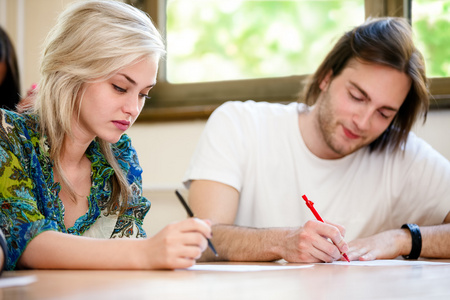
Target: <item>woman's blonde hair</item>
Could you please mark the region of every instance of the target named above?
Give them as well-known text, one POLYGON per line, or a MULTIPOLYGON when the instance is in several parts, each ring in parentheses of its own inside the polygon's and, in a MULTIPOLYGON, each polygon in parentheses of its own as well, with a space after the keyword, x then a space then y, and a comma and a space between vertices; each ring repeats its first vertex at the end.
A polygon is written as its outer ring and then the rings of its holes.
MULTIPOLYGON (((72 196, 75 196, 74 191, 64 175, 60 166, 61 153, 64 137, 72 135, 72 116, 78 112, 78 107, 82 100, 85 88, 85 83, 108 79, 119 70, 140 60, 149 57, 154 57, 158 59, 165 54, 164 42, 148 15, 130 5, 116 1, 81 1, 71 4, 59 17, 56 24, 50 32, 46 40, 41 63, 41 79, 39 83, 34 112, 39 116, 42 135, 47 137, 50 147, 50 157, 54 161, 55 171, 72 196)), ((112 183, 112 196, 108 207, 109 211, 119 210, 123 212, 127 205, 127 200, 130 194, 130 187, 114 156, 111 143, 98 139, 102 152, 115 171, 112 183)))

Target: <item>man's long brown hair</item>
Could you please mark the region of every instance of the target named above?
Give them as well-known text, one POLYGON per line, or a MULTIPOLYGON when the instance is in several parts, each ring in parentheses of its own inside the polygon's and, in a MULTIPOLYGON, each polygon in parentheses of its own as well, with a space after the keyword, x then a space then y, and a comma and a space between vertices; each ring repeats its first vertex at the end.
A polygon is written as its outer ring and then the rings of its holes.
POLYGON ((331 69, 333 77, 338 76, 347 65, 348 62, 352 57, 364 62, 379 64, 391 67, 404 73, 410 77, 412 81, 411 87, 402 105, 391 123, 384 133, 369 145, 371 150, 383 150, 388 147, 394 150, 398 149, 406 142, 409 132, 421 113, 425 122, 429 104, 429 94, 424 60, 422 55, 413 43, 411 26, 404 18, 398 18, 388 17, 384 18, 370 19, 363 24, 344 34, 338 41, 314 74, 310 77, 309 82, 304 91, 303 99, 309 105, 313 105, 321 92, 319 85, 331 69))

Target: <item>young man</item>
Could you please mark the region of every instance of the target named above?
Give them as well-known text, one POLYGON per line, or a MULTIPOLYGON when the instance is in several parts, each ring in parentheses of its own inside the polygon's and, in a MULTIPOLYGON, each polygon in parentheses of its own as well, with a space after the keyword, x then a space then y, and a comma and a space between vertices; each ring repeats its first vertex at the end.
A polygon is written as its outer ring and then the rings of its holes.
MULTIPOLYGON (((292 262, 330 262, 341 258, 341 254, 346 252, 351 260, 391 259, 403 254, 406 258, 429 257, 450 258, 450 162, 409 130, 421 115, 425 120, 429 102, 423 58, 412 42, 411 28, 405 20, 396 18, 372 19, 343 35, 316 71, 305 91, 305 102, 286 105, 252 102, 229 102, 217 109, 209 119, 185 178, 185 184, 190 190, 189 201, 196 216, 213 220, 214 243, 221 259, 240 261, 268 261, 282 259, 292 262), (311 200, 326 222, 316 221, 301 196, 305 195, 311 200)), ((207 251, 202 259, 213 259, 207 251)))

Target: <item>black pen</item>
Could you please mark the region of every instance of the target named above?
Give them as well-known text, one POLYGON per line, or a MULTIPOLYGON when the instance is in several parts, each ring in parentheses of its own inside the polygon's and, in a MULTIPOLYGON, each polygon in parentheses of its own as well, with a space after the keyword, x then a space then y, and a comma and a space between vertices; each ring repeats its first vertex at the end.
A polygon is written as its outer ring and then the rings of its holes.
MULTIPOLYGON (((182 196, 178 191, 179 190, 175 190, 175 193, 185 209, 189 217, 194 217, 194 215, 187 203, 182 196)), ((208 245, 216 257, 218 257, 218 254, 215 249, 210 239, 207 239, 208 245)))

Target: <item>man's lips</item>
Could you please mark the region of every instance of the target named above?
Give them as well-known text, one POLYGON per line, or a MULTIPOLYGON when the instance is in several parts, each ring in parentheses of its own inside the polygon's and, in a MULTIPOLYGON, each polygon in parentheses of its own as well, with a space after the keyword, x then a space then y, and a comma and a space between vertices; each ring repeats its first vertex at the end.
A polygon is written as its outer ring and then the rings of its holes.
POLYGON ((351 131, 348 129, 344 127, 343 128, 343 129, 345 136, 349 138, 350 139, 356 139, 360 137, 360 136, 355 134, 351 131))
POLYGON ((116 121, 112 121, 115 126, 119 129, 123 131, 127 130, 129 127, 131 122, 130 121, 122 120, 114 120, 116 121))

